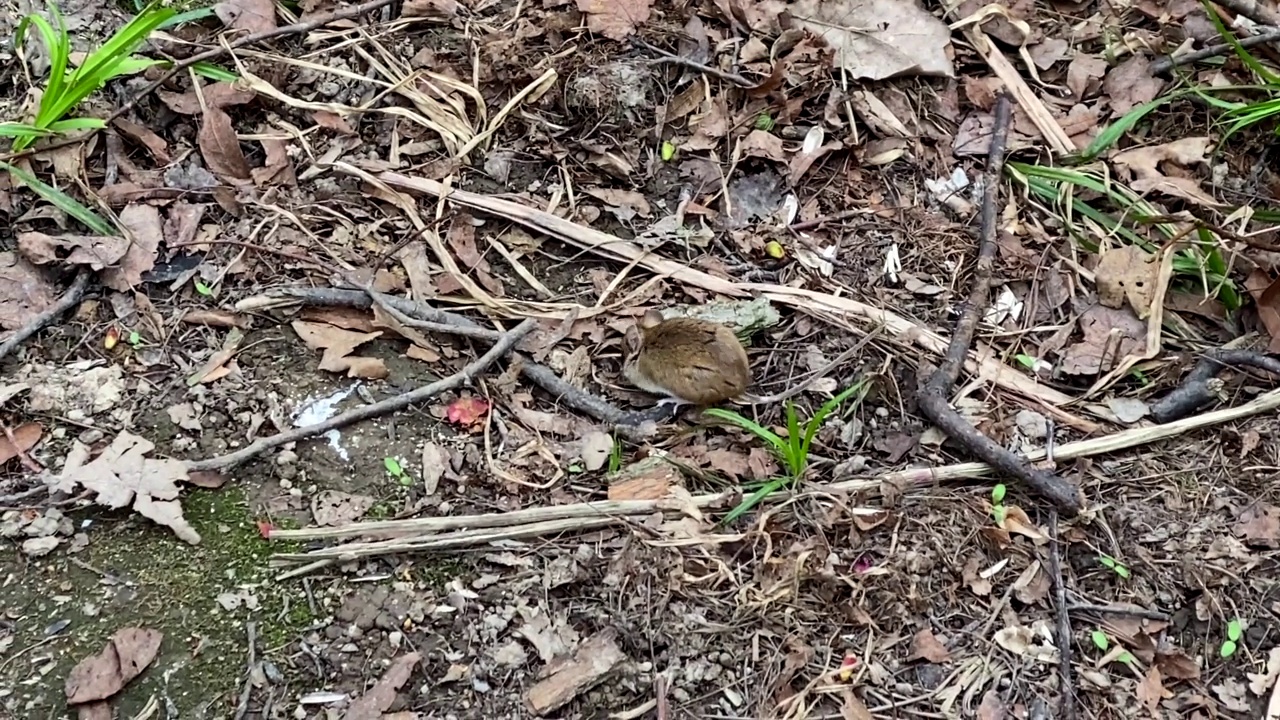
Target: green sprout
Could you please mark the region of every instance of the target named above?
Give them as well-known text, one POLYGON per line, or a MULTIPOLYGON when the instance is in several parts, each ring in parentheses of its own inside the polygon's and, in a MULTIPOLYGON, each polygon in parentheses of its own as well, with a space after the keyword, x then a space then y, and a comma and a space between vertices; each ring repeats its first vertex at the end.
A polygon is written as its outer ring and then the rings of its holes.
POLYGON ((866 381, 859 381, 822 405, 817 412, 802 425, 794 405, 788 401, 785 407, 788 434, 784 437, 738 413, 728 410, 716 408, 705 411, 706 415, 738 426, 762 440, 779 461, 784 469, 785 476, 770 479, 728 513, 722 522, 727 524, 744 514, 765 498, 784 487, 798 483, 808 468, 810 448, 814 437, 828 416, 841 404, 856 393, 863 392, 867 385, 866 381))
POLYGON ((1108 555, 1100 555, 1097 560, 1105 567, 1109 568, 1117 575, 1122 578, 1127 579, 1131 576, 1130 570, 1125 565, 1108 555))

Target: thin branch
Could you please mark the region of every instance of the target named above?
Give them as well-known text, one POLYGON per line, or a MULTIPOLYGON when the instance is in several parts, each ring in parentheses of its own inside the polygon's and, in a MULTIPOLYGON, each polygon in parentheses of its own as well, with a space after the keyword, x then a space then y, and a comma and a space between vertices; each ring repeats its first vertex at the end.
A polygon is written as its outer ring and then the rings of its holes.
POLYGON ((462 386, 510 351, 514 345, 534 328, 536 323, 531 317, 509 331, 483 355, 457 373, 404 394, 387 398, 379 402, 359 407, 316 424, 283 432, 260 439, 240 450, 214 458, 186 463, 187 471, 225 470, 249 459, 269 449, 360 421, 397 411, 418 402, 422 402, 442 393, 462 386))
POLYGON ((1152 419, 1161 424, 1183 418, 1218 398, 1222 394, 1223 384, 1215 376, 1224 369, 1246 366, 1269 372, 1280 378, 1280 361, 1255 351, 1214 349, 1204 354, 1178 387, 1150 405, 1152 419))
POLYGON ((992 273, 997 249, 997 198, 1001 183, 1005 149, 1012 106, 1007 95, 1002 92, 997 98, 994 112, 995 118, 990 144, 981 215, 981 237, 970 296, 956 324, 943 361, 918 395, 920 410, 948 436, 1001 473, 1017 478, 1064 513, 1074 516, 1082 509, 1079 493, 1073 486, 1051 473, 1037 468, 1024 458, 1012 453, 980 432, 948 404, 947 395, 958 378, 973 341, 977 326, 988 305, 992 273))
POLYGON ((1071 604, 1066 607, 1069 612, 1081 612, 1101 614, 1126 615, 1158 621, 1170 621, 1170 616, 1166 613, 1133 606, 1123 605, 1071 604))
POLYGON ((656 63, 668 63, 696 70, 705 74, 725 80, 745 89, 754 89, 760 84, 737 74, 727 72, 680 56, 662 49, 638 38, 632 38, 634 43, 651 51, 657 53, 660 57, 649 62, 656 63))
MULTIPOLYGON (((1234 52, 1234 47, 1228 42, 1205 47, 1200 50, 1176 56, 1163 57, 1153 62, 1148 69, 1154 75, 1162 75, 1177 67, 1197 62, 1206 59, 1234 52)), ((1246 49, 1265 44, 1280 41, 1280 30, 1273 30, 1261 34, 1244 38, 1238 40, 1239 45, 1246 49)))
POLYGON ((0 346, 0 361, 4 358, 25 340, 35 334, 62 314, 80 302, 86 291, 93 273, 86 268, 81 270, 72 284, 60 299, 18 331, 0 346))
POLYGON ((1057 511, 1050 511, 1049 572, 1054 584, 1054 603, 1056 618, 1055 627, 1060 656, 1058 664, 1061 699, 1059 716, 1065 720, 1072 720, 1076 717, 1072 659, 1072 634, 1064 581, 1059 537, 1058 516, 1057 511))

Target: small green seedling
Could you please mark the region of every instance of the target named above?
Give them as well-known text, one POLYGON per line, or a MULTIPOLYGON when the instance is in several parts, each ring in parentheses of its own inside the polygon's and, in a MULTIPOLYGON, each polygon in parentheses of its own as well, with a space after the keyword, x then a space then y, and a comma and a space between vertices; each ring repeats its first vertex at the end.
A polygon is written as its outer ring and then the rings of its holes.
POLYGON ((623 447, 621 442, 615 438, 608 462, 608 472, 611 474, 616 473, 621 470, 623 462, 623 447))
POLYGON ((1222 644, 1220 648, 1220 656, 1225 659, 1234 655, 1238 648, 1238 643, 1242 637, 1243 627, 1242 621, 1238 618, 1234 618, 1228 623, 1227 632, 1227 639, 1222 644))
POLYGON ((134 330, 129 333, 128 341, 131 346, 135 348, 139 347, 142 343, 142 336, 138 331, 134 330))
POLYGON ((768 113, 762 113, 756 117, 754 125, 755 129, 767 132, 772 131, 776 125, 776 121, 768 113))
POLYGON ((785 407, 788 434, 785 438, 736 412, 718 408, 707 410, 705 415, 731 423, 751 433, 764 442, 782 465, 786 476, 768 480, 758 489, 727 514, 722 522, 728 524, 752 508, 766 497, 784 487, 798 483, 808 467, 810 447, 817 432, 829 415, 842 403, 856 393, 864 392, 867 382, 859 381, 825 403, 802 427, 795 406, 789 401, 785 407))
POLYGON ((1117 575, 1122 578, 1127 579, 1131 576, 1130 570, 1126 566, 1110 556, 1106 555, 1100 555, 1098 560, 1102 565, 1112 570, 1117 575))
POLYGON ((1007 509, 1003 503, 1007 490, 1005 484, 997 484, 992 491, 992 516, 997 526, 1003 527, 1004 521, 1007 514, 1007 509))
POLYGON ((1095 629, 1091 634, 1091 638, 1094 645, 1100 650, 1105 653, 1109 649, 1110 643, 1108 636, 1101 630, 1095 629))
POLYGON ((669 141, 663 141, 660 150, 661 159, 665 162, 669 162, 675 157, 677 150, 677 146, 673 143, 669 141))
POLYGON ((401 484, 406 486, 412 484, 412 479, 407 475, 397 459, 392 457, 384 457, 384 466, 389 474, 401 484))
POLYGON ((200 295, 209 296, 213 296, 213 289, 199 280, 195 280, 194 286, 196 290, 200 295))

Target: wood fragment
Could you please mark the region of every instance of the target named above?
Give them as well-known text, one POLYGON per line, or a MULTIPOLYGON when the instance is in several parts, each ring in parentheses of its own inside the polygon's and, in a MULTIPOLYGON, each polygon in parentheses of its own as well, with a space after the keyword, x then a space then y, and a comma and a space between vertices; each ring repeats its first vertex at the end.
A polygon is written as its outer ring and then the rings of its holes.
POLYGON ((526 702, 529 709, 539 716, 543 716, 563 706, 582 693, 603 681, 614 668, 627 657, 616 643, 617 631, 611 628, 600 632, 580 644, 571 657, 549 664, 545 670, 546 677, 530 688, 526 695, 526 702))

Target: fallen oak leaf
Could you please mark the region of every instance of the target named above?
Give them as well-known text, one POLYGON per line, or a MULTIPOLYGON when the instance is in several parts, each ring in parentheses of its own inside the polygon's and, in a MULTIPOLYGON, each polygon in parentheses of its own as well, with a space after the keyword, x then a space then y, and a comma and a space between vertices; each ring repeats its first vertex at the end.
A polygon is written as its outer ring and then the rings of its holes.
POLYGON ((251 179, 251 171, 242 149, 229 115, 221 109, 211 106, 206 108, 197 138, 201 153, 209 170, 224 179, 247 181, 251 179))
POLYGON ((43 435, 43 428, 39 423, 29 422, 12 431, 13 438, 17 443, 16 448, 6 435, 0 434, 0 466, 21 454, 30 451, 39 441, 43 435))
POLYGON ((588 30, 613 40, 622 41, 635 32, 640 25, 649 20, 654 0, 577 0, 577 9, 587 15, 587 24, 588 30))

